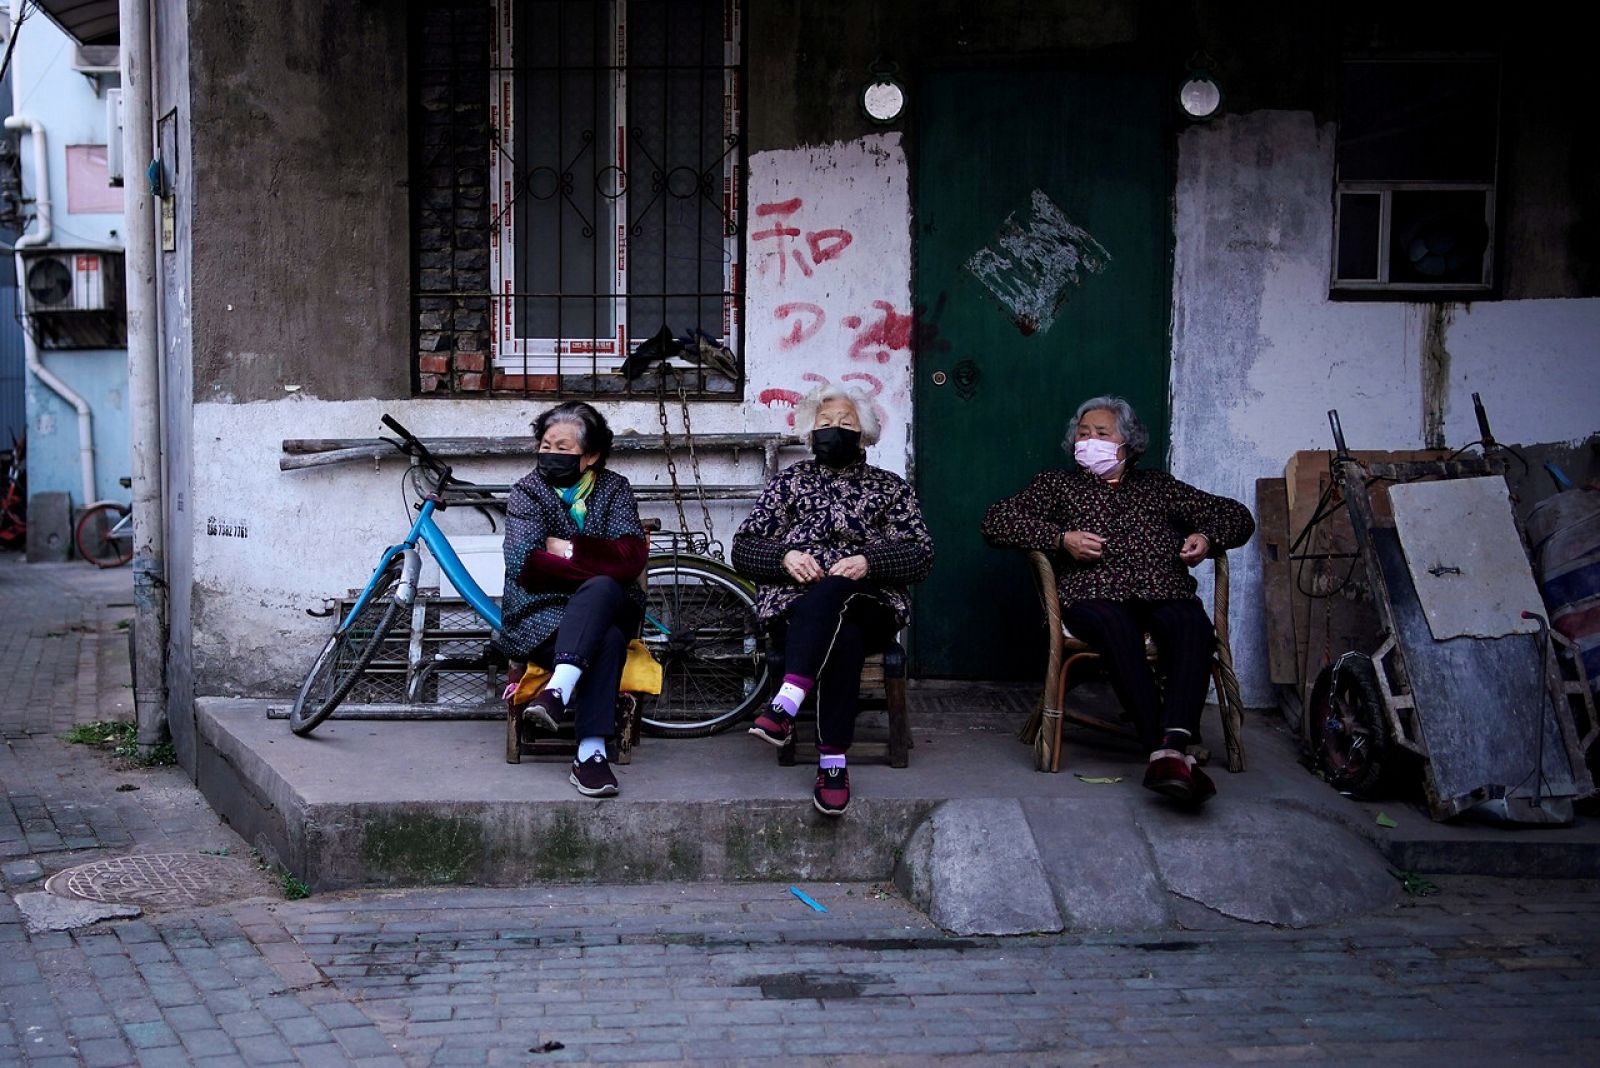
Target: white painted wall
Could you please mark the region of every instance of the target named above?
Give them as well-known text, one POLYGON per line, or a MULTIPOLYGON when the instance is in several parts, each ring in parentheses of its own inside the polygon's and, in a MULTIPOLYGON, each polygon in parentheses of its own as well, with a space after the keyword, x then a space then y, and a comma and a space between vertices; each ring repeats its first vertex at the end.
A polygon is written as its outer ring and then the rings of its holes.
MULTIPOLYGON (((1254 480, 1278 475, 1296 450, 1331 448, 1326 410, 1337 407, 1351 448, 1397 449, 1422 447, 1423 401, 1420 353, 1425 319, 1423 305, 1328 301, 1334 129, 1298 112, 1257 112, 1190 128, 1180 137, 1176 200, 1171 462, 1173 473, 1201 487, 1254 504, 1254 480)), ((1458 308, 1444 338, 1450 356, 1445 428, 1450 445, 1465 445, 1477 437, 1470 393, 1481 392, 1497 437, 1506 442, 1570 441, 1600 430, 1600 299, 1485 302, 1458 308)), ((1270 705, 1259 563, 1254 542, 1231 557, 1234 656, 1247 704, 1270 705)))
MULTIPOLYGON (((262 403, 198 402, 194 407, 193 503, 187 514, 194 548, 193 619, 197 694, 287 693, 297 686, 332 624, 304 613, 364 582, 382 547, 400 538, 412 519, 400 504, 401 461, 280 472, 281 441, 288 437, 372 437, 387 411, 420 436, 525 435, 542 404, 515 400, 320 401, 286 388, 284 400, 262 403)), ((791 210, 752 214, 746 315, 747 401, 743 404, 696 404, 692 413, 696 433, 787 430, 793 400, 823 379, 859 386, 874 396, 884 420, 884 441, 870 452, 873 462, 902 473, 909 463, 910 221, 906 162, 896 133, 842 144, 759 154, 749 159, 751 208, 800 200, 791 210), (754 237, 778 226, 801 234, 754 237), (787 264, 778 270, 779 236, 787 264)), ((659 432, 654 403, 599 404, 615 431, 659 432)), ((762 457, 701 461, 707 483, 760 482, 762 457)), ((478 482, 512 482, 527 472, 530 462, 462 462, 457 474, 478 482)), ((666 470, 657 457, 619 455, 613 465, 637 484, 667 484, 666 470)), ((489 526, 477 512, 451 510, 440 523, 451 534, 484 534, 489 526)), ((713 506, 715 533, 726 543, 748 506, 713 506)), ((669 504, 645 508, 677 526, 669 504)), ((669 415, 674 434, 682 434, 675 403, 669 415)), ((699 527, 699 506, 688 503, 689 521, 699 527)), ((678 474, 687 485, 692 473, 684 460, 678 474)))

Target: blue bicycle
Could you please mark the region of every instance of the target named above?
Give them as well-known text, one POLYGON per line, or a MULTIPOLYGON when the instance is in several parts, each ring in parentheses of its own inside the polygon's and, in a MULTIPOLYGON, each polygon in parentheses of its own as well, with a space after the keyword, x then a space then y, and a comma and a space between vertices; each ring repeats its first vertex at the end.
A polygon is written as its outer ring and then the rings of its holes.
MULTIPOLYGON (((663 668, 662 692, 641 716, 641 726, 651 734, 690 737, 718 732, 743 718, 761 701, 767 685, 767 671, 751 584, 708 554, 704 539, 670 532, 652 535, 653 550, 646 567, 646 617, 641 636, 663 668)), ((434 519, 435 512, 457 503, 481 508, 510 487, 478 486, 455 479, 450 468, 391 416, 381 420, 399 439, 383 439, 414 461, 424 479, 418 514, 405 540, 386 549, 372 575, 318 655, 289 712, 290 727, 295 734, 307 736, 346 699, 383 650, 390 631, 400 619, 409 620, 417 598, 421 559, 419 543, 427 548, 451 584, 492 631, 500 630, 501 609, 473 578, 434 519)), ((386 661, 405 657, 392 650, 386 661)))

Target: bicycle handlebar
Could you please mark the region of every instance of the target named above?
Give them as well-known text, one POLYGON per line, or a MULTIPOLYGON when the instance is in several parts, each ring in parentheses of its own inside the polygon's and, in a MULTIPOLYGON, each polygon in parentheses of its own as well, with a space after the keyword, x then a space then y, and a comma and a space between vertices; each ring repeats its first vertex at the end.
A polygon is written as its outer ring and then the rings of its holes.
POLYGON ((452 479, 452 467, 433 456, 419 439, 393 417, 386 413, 381 418, 381 422, 400 437, 405 444, 396 446, 407 455, 413 456, 440 476, 439 488, 444 488, 452 479))

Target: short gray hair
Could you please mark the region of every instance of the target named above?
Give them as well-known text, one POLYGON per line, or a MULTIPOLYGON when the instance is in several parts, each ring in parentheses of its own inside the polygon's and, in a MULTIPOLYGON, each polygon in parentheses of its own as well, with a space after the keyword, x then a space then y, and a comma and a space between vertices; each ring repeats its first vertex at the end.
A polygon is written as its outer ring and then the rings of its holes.
POLYGON ((1067 426, 1062 448, 1069 456, 1073 455, 1077 428, 1085 414, 1094 410, 1107 410, 1112 412, 1116 418, 1118 431, 1127 447, 1129 464, 1138 459, 1149 446, 1149 433, 1129 402, 1117 395, 1100 395, 1086 400, 1078 406, 1075 414, 1067 426))
POLYGON ((818 412, 823 405, 832 400, 842 399, 850 403, 854 409, 861 429, 863 447, 873 445, 879 440, 881 428, 878 418, 869 398, 858 389, 823 383, 802 399, 795 407, 794 418, 795 431, 801 438, 807 438, 814 426, 818 412))

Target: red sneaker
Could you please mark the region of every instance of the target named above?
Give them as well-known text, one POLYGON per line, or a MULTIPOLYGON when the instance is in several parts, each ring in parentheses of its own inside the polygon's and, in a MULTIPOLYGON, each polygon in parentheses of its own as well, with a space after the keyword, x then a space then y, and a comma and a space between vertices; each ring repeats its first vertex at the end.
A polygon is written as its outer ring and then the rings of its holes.
POLYGON ((836 817, 843 814, 848 805, 850 796, 848 768, 819 768, 813 794, 814 804, 818 811, 828 816, 836 817))
POLYGON ((794 733, 794 718, 769 708, 758 716, 747 733, 782 748, 794 733))

